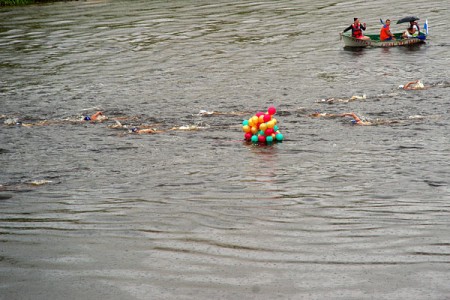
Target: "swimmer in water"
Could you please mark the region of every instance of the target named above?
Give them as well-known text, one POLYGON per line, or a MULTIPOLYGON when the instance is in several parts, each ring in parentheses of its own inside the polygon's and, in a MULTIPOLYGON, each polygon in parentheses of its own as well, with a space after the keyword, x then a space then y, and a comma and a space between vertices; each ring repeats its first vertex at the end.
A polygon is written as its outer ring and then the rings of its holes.
POLYGON ((123 124, 119 121, 117 120, 116 119, 114 124, 108 125, 108 128, 115 129, 127 129, 129 133, 138 134, 152 134, 165 132, 163 130, 159 130, 155 128, 150 125, 142 125, 138 126, 140 127, 123 124))
POLYGON ((133 127, 130 131, 131 133, 138 134, 152 134, 161 133, 165 131, 158 130, 154 128, 143 128, 133 127))
POLYGON ((370 122, 361 120, 356 114, 352 112, 350 113, 335 114, 325 113, 316 112, 314 113, 309 115, 310 117, 321 118, 338 118, 347 117, 349 116, 353 118, 352 123, 352 124, 359 125, 372 125, 372 123, 370 122))
POLYGON ((85 121, 98 122, 102 122, 108 119, 101 111, 97 111, 97 112, 90 116, 87 116, 82 119, 85 121))
POLYGON ((352 123, 352 124, 365 126, 370 125, 372 125, 372 123, 368 121, 364 121, 359 118, 355 113, 351 112, 352 113, 344 113, 343 116, 345 117, 349 116, 353 118, 352 123))
POLYGON ((103 122, 109 119, 100 111, 99 111, 90 116, 86 116, 79 118, 69 118, 57 120, 42 120, 34 122, 26 122, 20 121, 17 117, 5 119, 4 124, 7 125, 17 125, 26 127, 41 126, 53 125, 68 124, 66 123, 73 124, 77 124, 77 123, 89 121, 93 123, 96 122, 103 122))
POLYGON ((350 113, 346 113, 342 115, 345 117, 351 117, 354 119, 350 121, 353 125, 368 126, 381 125, 385 125, 398 124, 403 122, 400 120, 383 120, 377 119, 372 121, 364 120, 363 120, 354 113, 352 112, 350 113))
POLYGON ((424 86, 424 84, 420 81, 422 80, 417 80, 409 82, 404 85, 400 85, 399 87, 400 89, 409 90, 424 90, 429 88, 431 86, 424 86))
MULTIPOLYGON (((318 112, 318 111, 314 113, 307 116, 318 118, 335 118, 350 117, 352 118, 351 123, 354 125, 366 126, 383 125, 397 124, 402 122, 399 120, 379 120, 381 119, 374 120, 368 121, 370 120, 365 120, 356 115, 354 112, 338 114, 323 113, 318 112)), ((420 118, 416 118, 414 119, 418 119, 420 118)))
POLYGON ((195 115, 200 116, 207 116, 218 115, 222 115, 237 116, 246 115, 250 112, 222 112, 212 111, 200 110, 198 114, 195 115))
POLYGON ((350 98, 345 99, 337 98, 331 98, 318 100, 317 102, 330 104, 339 102, 341 103, 345 103, 352 102, 358 100, 364 100, 366 99, 366 95, 364 94, 361 96, 355 95, 350 98))
POLYGON ((206 128, 208 127, 203 127, 195 125, 184 125, 182 126, 177 127, 173 127, 169 130, 173 130, 190 131, 195 131, 206 128))
POLYGON ((344 114, 339 114, 321 113, 320 111, 316 111, 313 113, 308 115, 309 117, 320 118, 320 117, 327 118, 334 118, 343 117, 346 115, 344 114))

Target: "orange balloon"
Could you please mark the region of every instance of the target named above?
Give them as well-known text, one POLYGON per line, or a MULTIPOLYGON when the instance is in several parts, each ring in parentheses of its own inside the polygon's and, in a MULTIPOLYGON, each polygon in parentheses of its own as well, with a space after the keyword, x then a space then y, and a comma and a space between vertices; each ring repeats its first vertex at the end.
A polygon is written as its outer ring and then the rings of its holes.
POLYGON ((260 115, 262 116, 259 116, 259 123, 264 123, 264 115, 260 115))
POLYGON ((256 134, 258 132, 258 128, 254 126, 252 126, 251 129, 252 134, 256 134))
POLYGON ((259 123, 259 118, 257 116, 253 116, 252 118, 254 126, 255 125, 258 123, 259 123))
POLYGON ((253 120, 251 117, 248 121, 248 124, 251 128, 254 124, 253 125, 253 120))
POLYGON ((251 128, 249 127, 251 126, 245 125, 242 127, 243 131, 247 133, 248 132, 250 132, 251 128))
POLYGON ((268 127, 266 123, 262 123, 259 125, 259 129, 263 131, 265 131, 268 127))
POLYGON ((267 127, 270 128, 274 128, 275 124, 272 119, 271 121, 267 122, 267 127))

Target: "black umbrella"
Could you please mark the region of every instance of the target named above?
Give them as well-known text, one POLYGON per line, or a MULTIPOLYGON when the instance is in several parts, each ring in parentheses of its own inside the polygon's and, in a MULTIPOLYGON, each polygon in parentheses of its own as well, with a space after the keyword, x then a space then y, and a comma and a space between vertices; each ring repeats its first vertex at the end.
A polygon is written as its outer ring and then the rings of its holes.
POLYGON ((419 20, 419 18, 414 16, 409 16, 398 20, 397 23, 398 24, 410 22, 414 21, 419 20))

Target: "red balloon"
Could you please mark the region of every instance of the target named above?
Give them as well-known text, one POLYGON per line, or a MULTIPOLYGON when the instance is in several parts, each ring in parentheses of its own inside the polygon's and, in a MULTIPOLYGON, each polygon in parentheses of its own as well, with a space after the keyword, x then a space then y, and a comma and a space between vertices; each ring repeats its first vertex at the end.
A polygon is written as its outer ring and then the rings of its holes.
POLYGON ((247 134, 246 132, 244 136, 245 140, 250 140, 252 136, 252 133, 251 132, 247 132, 247 134))
POLYGON ((270 115, 274 115, 276 112, 276 108, 273 106, 272 106, 268 108, 268 112, 270 115))
POLYGON ((259 135, 258 137, 258 141, 262 143, 265 143, 266 141, 266 137, 263 135, 259 135))
POLYGON ((265 135, 267 136, 271 136, 274 132, 272 128, 269 128, 265 130, 265 135))
POLYGON ((271 115, 267 114, 265 114, 264 117, 264 122, 269 122, 271 119, 272 118, 271 115))
POLYGON ((257 112, 256 115, 258 117, 262 115, 264 115, 264 113, 262 112, 257 112))

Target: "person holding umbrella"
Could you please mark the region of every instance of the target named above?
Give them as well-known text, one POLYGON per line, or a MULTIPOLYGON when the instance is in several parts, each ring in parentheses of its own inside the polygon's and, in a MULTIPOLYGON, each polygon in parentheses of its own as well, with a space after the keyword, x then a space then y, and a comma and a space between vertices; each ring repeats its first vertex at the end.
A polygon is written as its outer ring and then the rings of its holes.
POLYGON ((420 31, 418 23, 415 21, 411 21, 410 24, 409 28, 410 28, 413 33, 412 34, 413 37, 418 37, 416 36, 420 35, 420 31))
POLYGON ((397 24, 400 24, 409 22, 410 24, 406 31, 404 32, 403 37, 405 38, 418 37, 420 34, 420 29, 418 23, 415 21, 419 20, 419 18, 414 16, 407 16, 409 17, 405 17, 397 21, 397 24))

